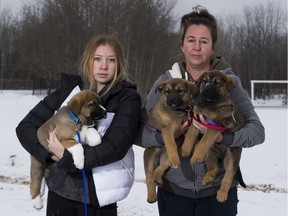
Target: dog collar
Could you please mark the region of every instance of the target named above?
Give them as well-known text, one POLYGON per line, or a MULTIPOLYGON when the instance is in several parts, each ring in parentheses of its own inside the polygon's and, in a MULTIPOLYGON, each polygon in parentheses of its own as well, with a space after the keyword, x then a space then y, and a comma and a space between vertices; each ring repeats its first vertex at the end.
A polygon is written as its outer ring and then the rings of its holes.
POLYGON ((217 129, 215 130, 223 131, 223 132, 227 130, 227 128, 221 126, 212 120, 210 119, 206 116, 204 116, 204 118, 207 123, 207 124, 200 121, 198 117, 196 117, 194 111, 193 114, 193 119, 195 120, 202 125, 208 128, 217 129))
POLYGON ((68 111, 71 117, 75 123, 81 123, 81 122, 77 116, 68 108, 68 111))
POLYGON ((75 124, 75 130, 77 133, 78 141, 81 145, 81 139, 80 134, 79 130, 80 132, 78 125, 79 124, 82 122, 80 120, 69 108, 67 109, 69 114, 70 114, 70 116, 73 120, 75 124))
POLYGON ((154 133, 161 132, 159 130, 148 123, 148 121, 146 121, 145 126, 149 131, 154 133))
POLYGON ((79 118, 68 108, 68 112, 70 115, 70 116, 73 120, 75 124, 75 129, 78 133, 79 131, 79 129, 78 125, 82 123, 81 122, 79 118))

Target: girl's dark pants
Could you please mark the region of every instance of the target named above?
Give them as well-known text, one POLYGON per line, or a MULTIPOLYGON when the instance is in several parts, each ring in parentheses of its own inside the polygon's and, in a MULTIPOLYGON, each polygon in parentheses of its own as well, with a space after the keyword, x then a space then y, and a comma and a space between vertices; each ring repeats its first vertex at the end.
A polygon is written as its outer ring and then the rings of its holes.
MULTIPOLYGON (((84 204, 80 202, 75 201, 63 198, 57 194, 49 190, 48 192, 46 216, 85 216, 84 208, 84 204)), ((117 207, 116 203, 99 208, 94 207, 91 205, 87 205, 88 216, 117 216, 117 207)))

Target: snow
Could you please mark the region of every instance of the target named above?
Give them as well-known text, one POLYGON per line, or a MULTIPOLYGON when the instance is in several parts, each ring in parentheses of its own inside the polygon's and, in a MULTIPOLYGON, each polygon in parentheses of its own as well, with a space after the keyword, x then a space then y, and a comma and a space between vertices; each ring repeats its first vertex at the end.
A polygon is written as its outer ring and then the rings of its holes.
MULTIPOLYGON (((257 215, 266 216, 287 216, 287 210, 287 107, 265 107, 256 107, 256 111, 265 127, 266 135, 266 139, 264 143, 249 149, 244 149, 242 154, 241 163, 241 170, 248 189, 239 188, 239 196, 238 215, 245 216, 257 215)), ((0 136, 2 141, 0 143, 1 148, 0 167, 0 203, 1 215, 18 216, 39 216, 45 215, 46 209, 36 210, 32 207, 29 191, 29 172, 30 160, 29 155, 20 144, 15 133, 15 129, 18 124, 24 117, 43 97, 42 95, 31 95, 31 91, 2 91, 0 94, 0 104, 1 110, 0 114, 1 124, 0 136)), ((146 190, 145 179, 142 156, 143 152, 142 148, 134 146, 135 156, 136 175, 135 182, 128 197, 118 203, 118 208, 119 216, 154 216, 158 215, 157 208, 157 203, 153 204, 146 203, 146 190)), ((44 196, 44 202, 46 207, 46 202, 47 190, 44 196)))

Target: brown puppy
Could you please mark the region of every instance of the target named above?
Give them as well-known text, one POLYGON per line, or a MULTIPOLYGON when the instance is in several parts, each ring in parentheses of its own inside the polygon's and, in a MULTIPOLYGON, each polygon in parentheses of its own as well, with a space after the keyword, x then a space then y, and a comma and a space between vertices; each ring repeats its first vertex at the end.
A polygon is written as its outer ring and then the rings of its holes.
POLYGON ((243 118, 237 110, 232 101, 229 94, 235 86, 234 80, 223 72, 219 71, 211 71, 203 74, 198 80, 198 85, 199 93, 196 98, 193 108, 193 118, 197 119, 197 114, 201 114, 204 115, 208 123, 214 127, 208 127, 207 130, 199 142, 197 138, 199 134, 199 130, 192 124, 186 134, 193 139, 185 140, 182 146, 182 156, 188 156, 192 154, 191 163, 205 162, 207 172, 203 179, 202 184, 205 185, 209 183, 213 180, 219 169, 218 166, 218 160, 225 158, 224 159, 225 174, 222 180, 220 188, 217 193, 217 199, 220 203, 226 201, 228 192, 234 177, 237 172, 240 184, 245 187, 239 167, 242 148, 230 148, 229 146, 220 144, 214 144, 219 129, 222 129, 233 132, 244 126, 244 122, 243 118))
MULTIPOLYGON (((81 143, 90 145, 91 146, 95 146, 101 142, 101 138, 97 131, 92 127, 88 126, 93 126, 94 122, 106 116, 106 111, 100 104, 100 99, 97 93, 87 90, 83 90, 76 94, 68 101, 67 106, 64 106, 57 111, 55 115, 54 115, 37 130, 37 136, 40 143, 45 149, 49 150, 47 140, 49 137, 49 133, 55 129, 55 132, 59 140, 68 151, 70 151, 73 157, 75 166, 80 169, 82 169, 84 165, 84 156, 83 149, 78 140, 77 134, 78 130, 80 133, 81 143), (85 136, 89 134, 89 137, 85 136)), ((43 206, 40 194, 41 184, 44 179, 45 171, 51 169, 40 162, 31 155, 31 164, 30 173, 31 177, 30 186, 30 191, 33 201, 33 207, 40 210, 43 206)))
POLYGON ((160 99, 152 110, 148 114, 148 121, 146 125, 149 128, 153 128, 161 131, 166 148, 161 151, 159 148, 147 148, 144 152, 144 164, 146 177, 146 181, 148 193, 148 197, 147 202, 152 203, 157 200, 155 183, 162 185, 162 176, 169 166, 178 167, 180 164, 177 148, 174 136, 175 131, 180 127, 182 123, 186 121, 188 117, 188 113, 191 112, 191 98, 197 91, 196 86, 185 80, 178 78, 174 78, 160 84, 155 90, 160 92, 160 99), (160 158, 158 152, 162 152, 160 158))

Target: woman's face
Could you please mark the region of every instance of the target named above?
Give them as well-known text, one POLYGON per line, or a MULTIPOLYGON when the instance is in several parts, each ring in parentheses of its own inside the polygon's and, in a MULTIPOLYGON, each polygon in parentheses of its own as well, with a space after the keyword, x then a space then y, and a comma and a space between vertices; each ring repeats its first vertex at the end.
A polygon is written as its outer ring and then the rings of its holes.
POLYGON ((115 53, 113 49, 108 45, 100 45, 96 50, 93 59, 93 76, 97 84, 97 92, 98 92, 109 82, 113 79, 116 69, 116 61, 117 61, 115 53))
POLYGON ((213 51, 213 47, 212 38, 210 31, 205 25, 198 25, 192 24, 194 25, 189 26, 186 32, 183 43, 181 48, 184 53, 186 62, 186 66, 189 73, 189 68, 191 71, 196 70, 203 70, 208 68, 209 70, 210 64, 210 59, 213 51))

